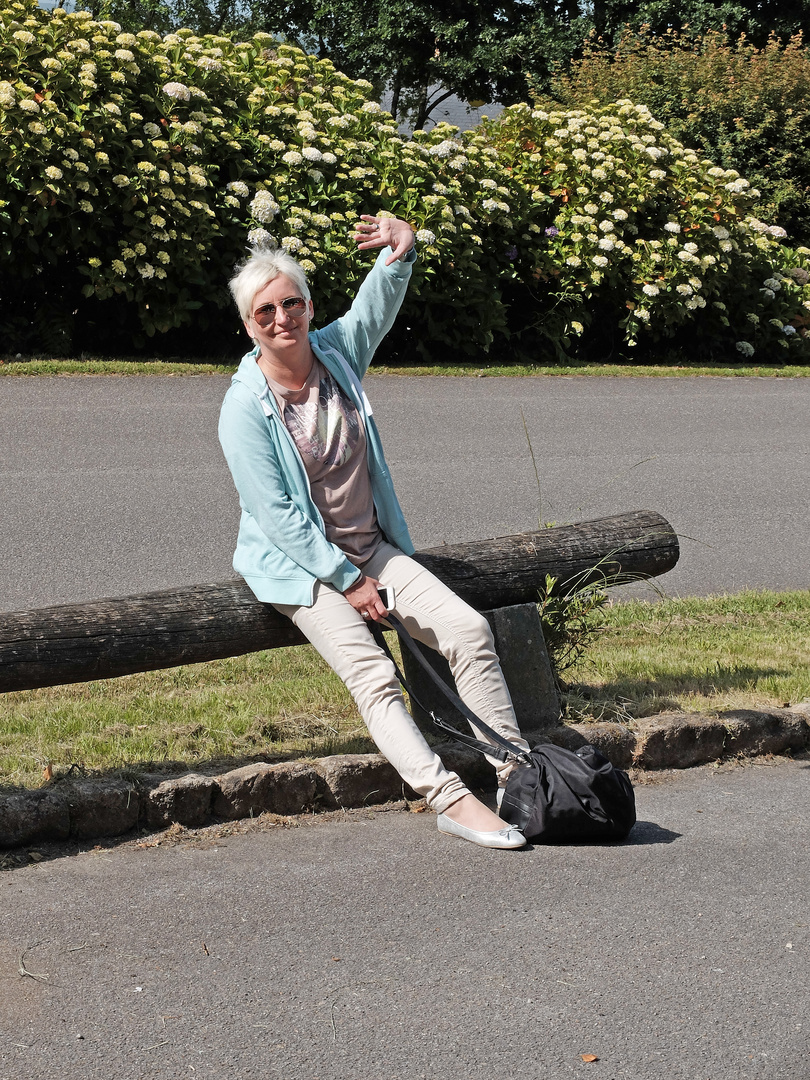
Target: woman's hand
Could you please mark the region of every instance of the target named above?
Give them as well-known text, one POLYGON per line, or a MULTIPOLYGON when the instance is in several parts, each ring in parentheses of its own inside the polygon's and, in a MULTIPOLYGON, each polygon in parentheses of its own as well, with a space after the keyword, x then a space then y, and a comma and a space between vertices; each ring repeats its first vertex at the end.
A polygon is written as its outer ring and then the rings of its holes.
POLYGON ((402 219, 367 215, 361 215, 361 220, 356 224, 354 238, 360 250, 379 248, 387 246, 392 247, 392 253, 386 260, 385 265, 389 265, 396 261, 414 246, 414 235, 411 226, 402 219))
POLYGON ((355 610, 359 612, 363 618, 377 622, 381 621, 387 614, 387 610, 383 604, 378 592, 379 581, 362 574, 360 578, 351 585, 343 594, 355 610))

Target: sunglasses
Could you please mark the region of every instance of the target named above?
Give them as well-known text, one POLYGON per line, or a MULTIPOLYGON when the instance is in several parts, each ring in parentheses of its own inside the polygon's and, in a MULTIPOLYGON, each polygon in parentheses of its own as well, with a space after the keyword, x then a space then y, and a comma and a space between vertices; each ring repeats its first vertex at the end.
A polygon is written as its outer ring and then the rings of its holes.
MULTIPOLYGON (((307 312, 307 302, 303 297, 294 296, 284 299, 279 305, 285 313, 294 318, 299 318, 307 312)), ((265 304, 256 310, 252 317, 263 328, 269 326, 275 321, 277 306, 273 304, 265 304)))

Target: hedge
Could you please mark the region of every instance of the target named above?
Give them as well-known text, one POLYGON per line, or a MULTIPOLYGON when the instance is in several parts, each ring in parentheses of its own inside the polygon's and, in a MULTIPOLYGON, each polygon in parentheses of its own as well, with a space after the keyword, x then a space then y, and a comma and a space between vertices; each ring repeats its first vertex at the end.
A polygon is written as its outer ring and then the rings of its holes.
POLYGON ((404 360, 586 358, 600 354, 654 356, 688 330, 691 354, 807 359, 808 250, 785 248, 782 231, 755 218, 759 196, 743 178, 685 151, 646 110, 629 102, 549 113, 523 104, 468 134, 443 124, 407 139, 371 97, 371 84, 346 78, 330 64, 259 33, 247 42, 190 33, 125 32, 84 12, 41 11, 32 0, 13 0, 0 14, 0 323, 7 352, 68 352, 238 354, 244 338, 224 284, 250 245, 278 244, 295 254, 312 277, 316 309, 324 320, 340 313, 371 259, 354 251, 349 235, 359 213, 396 213, 413 223, 422 256, 396 332, 388 337, 386 357, 404 360))

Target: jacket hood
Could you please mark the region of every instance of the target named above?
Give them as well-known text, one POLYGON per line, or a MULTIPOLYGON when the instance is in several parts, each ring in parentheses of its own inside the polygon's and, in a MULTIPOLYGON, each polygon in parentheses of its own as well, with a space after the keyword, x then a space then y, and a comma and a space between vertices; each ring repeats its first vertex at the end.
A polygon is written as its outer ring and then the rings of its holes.
POLYGON ((256 361, 260 351, 258 344, 254 349, 244 355, 237 370, 232 377, 232 383, 243 383, 258 396, 262 395, 267 386, 266 381, 256 361))

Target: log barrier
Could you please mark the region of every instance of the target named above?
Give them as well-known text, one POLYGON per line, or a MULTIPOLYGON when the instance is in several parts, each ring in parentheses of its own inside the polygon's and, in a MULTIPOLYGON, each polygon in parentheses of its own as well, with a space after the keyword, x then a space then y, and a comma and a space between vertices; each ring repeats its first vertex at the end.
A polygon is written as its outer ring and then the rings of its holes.
MULTIPOLYGON (((214 584, 203 584, 127 597, 0 614, 0 689, 2 693, 106 678, 212 660, 268 649, 303 644, 305 639, 289 620, 256 599, 243 580, 214 584)), ((679 542, 671 525, 655 511, 638 511, 606 518, 488 540, 431 548, 417 553, 414 557, 478 610, 535 602, 549 575, 557 579, 558 591, 573 583, 600 581, 613 585, 658 576, 673 568, 679 557, 679 542)))

